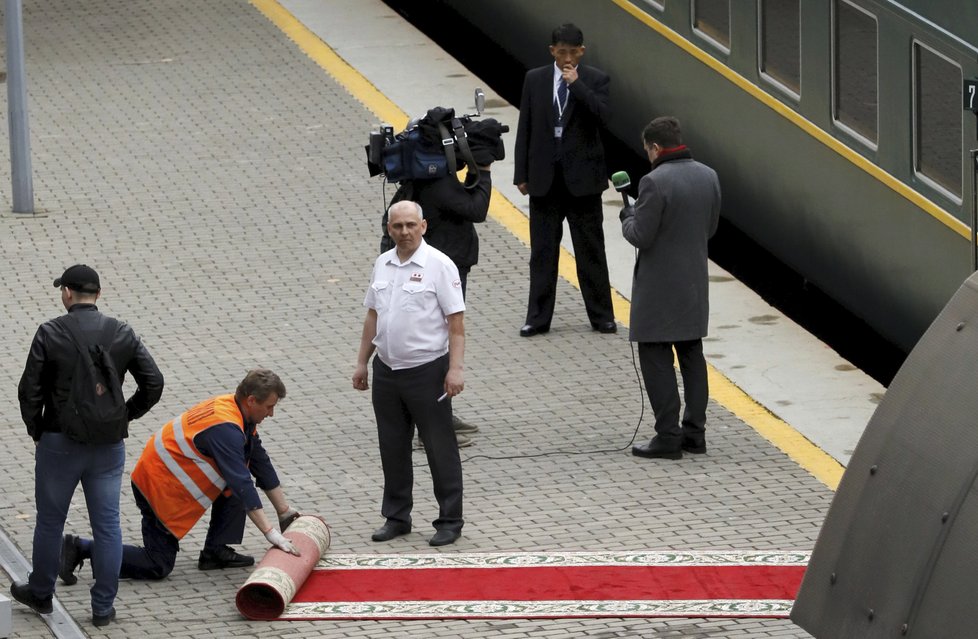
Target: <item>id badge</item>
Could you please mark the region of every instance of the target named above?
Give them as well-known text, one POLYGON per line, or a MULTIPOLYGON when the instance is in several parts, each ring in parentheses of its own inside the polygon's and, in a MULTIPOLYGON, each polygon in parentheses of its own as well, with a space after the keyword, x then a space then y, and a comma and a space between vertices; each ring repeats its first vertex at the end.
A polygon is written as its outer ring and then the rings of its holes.
POLYGON ((554 129, 554 136, 557 140, 558 139, 562 138, 563 128, 563 126, 555 126, 554 129))

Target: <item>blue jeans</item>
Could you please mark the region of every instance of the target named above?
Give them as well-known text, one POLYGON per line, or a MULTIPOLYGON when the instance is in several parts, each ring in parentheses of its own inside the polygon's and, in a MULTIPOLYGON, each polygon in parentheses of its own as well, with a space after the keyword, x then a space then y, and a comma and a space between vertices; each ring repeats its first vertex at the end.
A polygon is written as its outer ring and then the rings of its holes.
POLYGON ((114 444, 90 445, 77 442, 60 433, 44 432, 37 446, 35 470, 35 496, 37 516, 33 540, 33 571, 28 578, 32 593, 39 597, 53 596, 60 565, 60 553, 65 522, 72 497, 78 484, 82 485, 94 538, 92 565, 95 582, 91 589, 92 613, 98 615, 109 614, 117 592, 122 551, 122 540, 119 511, 121 483, 125 460, 125 445, 123 441, 114 444))

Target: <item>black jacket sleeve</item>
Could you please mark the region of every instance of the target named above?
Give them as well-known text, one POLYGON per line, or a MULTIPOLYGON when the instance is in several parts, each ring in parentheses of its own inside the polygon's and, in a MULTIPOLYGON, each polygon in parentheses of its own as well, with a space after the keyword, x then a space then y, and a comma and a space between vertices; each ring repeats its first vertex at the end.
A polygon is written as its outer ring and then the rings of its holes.
POLYGON ((26 426, 28 433, 36 442, 44 430, 42 420, 44 403, 43 380, 45 356, 45 349, 42 326, 37 331, 32 342, 25 367, 18 388, 18 396, 22 418, 26 426))
POLYGON ((161 398, 164 385, 164 378, 153 358, 140 339, 128 325, 124 325, 121 329, 129 334, 123 339, 132 346, 132 354, 128 362, 127 369, 132 376, 137 385, 137 389, 126 402, 128 417, 130 421, 138 419, 148 412, 161 398))
POLYGON ((609 92, 610 77, 603 72, 593 67, 579 68, 584 77, 568 85, 569 90, 576 100, 578 108, 582 107, 593 116, 601 127, 606 127, 610 120, 609 92))
POLYGON ((462 222, 483 223, 487 218, 492 185, 490 170, 480 170, 477 183, 473 186, 474 173, 467 173, 464 186, 453 175, 432 182, 418 198, 426 212, 432 211, 428 225, 444 220, 456 223, 462 222), (473 187, 467 189, 465 185, 473 187))
MULTIPOLYGON (((18 388, 18 396, 23 420, 31 437, 37 442, 44 431, 61 432, 59 415, 67 403, 77 356, 77 347, 62 322, 62 317, 41 324, 34 337, 18 388)), ((130 421, 139 418, 152 408, 161 398, 164 382, 163 376, 149 352, 129 325, 120 321, 111 342, 110 352, 122 382, 126 371, 130 372, 138 388, 127 401, 127 416, 130 421)), ((97 331, 103 317, 93 304, 77 304, 68 311, 81 323, 85 332, 97 331)))
POLYGON ((531 128, 532 119, 531 115, 532 103, 532 72, 528 72, 524 79, 521 96, 517 130, 513 155, 514 169, 514 178, 513 183, 517 185, 529 182, 529 150, 532 133, 531 128))

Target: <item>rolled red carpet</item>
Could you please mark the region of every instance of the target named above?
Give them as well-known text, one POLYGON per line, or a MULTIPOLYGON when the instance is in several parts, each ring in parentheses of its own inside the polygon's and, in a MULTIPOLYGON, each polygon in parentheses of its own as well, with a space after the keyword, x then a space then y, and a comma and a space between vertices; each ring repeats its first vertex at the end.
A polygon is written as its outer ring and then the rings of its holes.
POLYGON ((328 526, 317 516, 302 516, 295 520, 283 534, 297 547, 301 554, 297 557, 276 548, 271 548, 236 594, 236 605, 240 613, 247 618, 257 620, 269 620, 278 618, 309 576, 330 545, 330 534, 328 526))

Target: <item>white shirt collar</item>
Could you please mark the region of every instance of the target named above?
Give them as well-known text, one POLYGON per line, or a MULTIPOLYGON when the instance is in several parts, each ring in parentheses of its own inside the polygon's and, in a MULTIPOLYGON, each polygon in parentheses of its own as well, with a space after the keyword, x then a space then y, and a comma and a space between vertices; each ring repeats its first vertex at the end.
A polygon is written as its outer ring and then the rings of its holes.
POLYGON ((389 251, 387 263, 398 267, 413 263, 423 268, 426 265, 430 251, 429 246, 422 237, 421 241, 418 247, 412 255, 407 261, 402 263, 397 256, 397 250, 396 246, 389 251))

